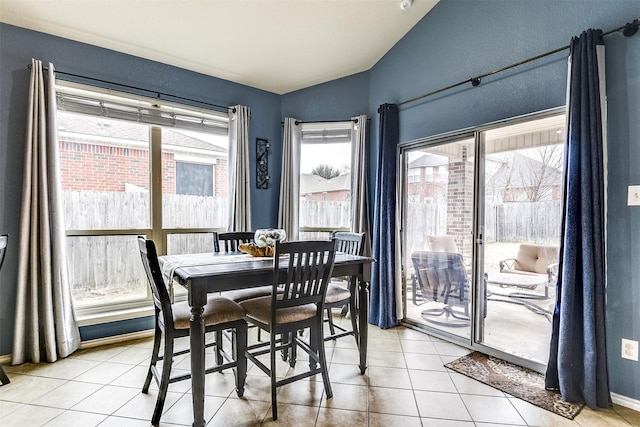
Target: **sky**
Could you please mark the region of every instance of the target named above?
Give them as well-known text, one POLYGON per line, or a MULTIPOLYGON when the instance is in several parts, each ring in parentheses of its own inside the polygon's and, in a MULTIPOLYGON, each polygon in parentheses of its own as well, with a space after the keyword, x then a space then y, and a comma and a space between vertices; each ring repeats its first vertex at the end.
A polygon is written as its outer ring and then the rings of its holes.
POLYGON ((301 173, 310 173, 315 166, 322 164, 326 164, 336 168, 341 168, 346 167, 350 170, 351 158, 351 143, 334 143, 332 144, 302 144, 301 155, 301 173))

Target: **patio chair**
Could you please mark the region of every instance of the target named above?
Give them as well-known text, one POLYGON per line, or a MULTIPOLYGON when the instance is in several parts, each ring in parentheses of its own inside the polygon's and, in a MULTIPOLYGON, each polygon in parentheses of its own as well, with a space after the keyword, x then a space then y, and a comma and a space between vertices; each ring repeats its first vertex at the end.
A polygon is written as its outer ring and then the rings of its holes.
MULTIPOLYGON (((158 426, 162 415, 169 384, 175 382, 192 378, 190 373, 171 376, 171 370, 175 356, 187 354, 190 350, 174 351, 174 339, 189 336, 190 328, 191 310, 187 302, 172 303, 161 273, 155 245, 152 240, 139 236, 138 241, 142 261, 152 293, 155 312, 155 327, 153 348, 148 371, 142 390, 143 393, 147 393, 153 378, 159 387, 155 408, 151 420, 151 425, 158 426), (158 368, 157 363, 162 361, 162 367, 158 368)), ((207 345, 207 347, 215 346, 216 354, 216 365, 206 369, 205 373, 218 372, 230 368, 236 368, 236 392, 239 397, 243 397, 246 371, 247 325, 244 319, 245 311, 240 305, 224 297, 210 295, 202 313, 206 332, 216 332, 216 342, 207 345), (232 356, 223 351, 221 332, 229 329, 233 330, 232 339, 232 356)))
MULTIPOLYGON (((427 235, 427 241, 430 251, 437 252, 462 253, 459 249, 455 241, 455 235, 427 235)), ((472 262, 471 257, 463 255, 463 260, 467 274, 471 274, 471 264, 472 262)))
POLYGON ((431 251, 436 252, 441 252, 458 253, 459 251, 457 246, 453 235, 428 235, 427 238, 427 242, 429 247, 431 251))
POLYGON ((469 281, 466 273, 462 255, 458 253, 423 251, 417 251, 410 254, 414 268, 413 283, 414 300, 418 294, 422 299, 422 304, 429 302, 437 302, 440 306, 423 310, 421 314, 422 318, 429 322, 443 326, 462 327, 470 324, 469 309, 469 281))
MULTIPOLYGON (((557 246, 549 245, 530 244, 524 243, 519 245, 519 250, 516 258, 503 259, 499 263, 500 269, 500 273, 509 273, 521 275, 526 275, 541 276, 546 278, 545 285, 545 296, 548 297, 549 293, 549 287, 555 285, 557 279, 559 251, 557 246)), ((524 284, 516 286, 532 289, 536 289, 535 285, 531 286, 524 284)))

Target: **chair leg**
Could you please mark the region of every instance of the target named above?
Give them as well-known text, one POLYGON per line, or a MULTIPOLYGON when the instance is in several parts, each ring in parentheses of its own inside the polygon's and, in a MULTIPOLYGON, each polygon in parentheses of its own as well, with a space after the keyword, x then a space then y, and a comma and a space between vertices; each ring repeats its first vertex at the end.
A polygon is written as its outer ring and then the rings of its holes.
MULTIPOLYGON (((328 374, 324 341, 322 330, 323 327, 322 322, 317 326, 311 328, 310 335, 310 344, 314 343, 312 348, 316 353, 319 359, 320 367, 327 399, 332 397, 332 390, 328 374)), ((315 361, 312 365, 310 361, 310 368, 315 369, 315 361)))
POLYGON ((2 385, 5 385, 10 383, 10 381, 4 370, 2 366, 0 364, 0 380, 2 383, 2 385))
POLYGON ((271 389, 272 411, 272 418, 274 421, 277 420, 277 406, 276 391, 277 393, 276 384, 276 358, 275 347, 276 335, 272 330, 270 333, 270 371, 271 389))
MULTIPOLYGON (((283 361, 285 361, 289 360, 290 352, 289 347, 281 349, 281 357, 283 361)), ((291 342, 291 334, 287 333, 288 334, 281 334, 281 338, 282 342, 283 345, 290 344, 291 342)))
POLYGON ((289 341, 290 345, 289 352, 289 363, 290 367, 294 368, 296 363, 297 357, 297 353, 296 334, 297 333, 293 332, 289 334, 289 341))
POLYGON ((358 350, 360 349, 360 343, 358 323, 358 314, 359 312, 356 305, 356 296, 354 291, 351 296, 349 304, 350 317, 352 326, 353 333, 356 343, 358 350))
MULTIPOLYGON (((326 310, 327 313, 329 326, 331 335, 335 335, 335 329, 332 316, 332 311, 330 307, 327 307, 326 310)), ((336 339, 334 338, 333 338, 334 340, 336 339)))
POLYGON ((219 330, 215 331, 215 344, 216 364, 218 365, 222 365, 224 361, 223 360, 222 352, 223 342, 223 334, 222 330, 219 330))
POLYGON ((346 317, 349 311, 349 305, 347 304, 343 305, 343 306, 341 310, 340 316, 342 317, 346 317))
POLYGON ((158 426, 159 424, 163 409, 169 384, 170 376, 173 360, 174 345, 172 336, 169 338, 165 336, 165 344, 163 366, 160 384, 159 387, 157 400, 151 422, 151 426, 158 426))
MULTIPOLYGON (((324 349, 324 347, 319 347, 318 340, 322 341, 322 346, 324 346, 324 329, 323 320, 321 320, 319 326, 311 326, 309 329, 309 339, 308 344, 314 354, 319 355, 320 348, 324 349)), ((317 368, 317 363, 315 359, 309 356, 309 369, 313 371, 317 368)))
POLYGON ((148 391, 153 375, 152 367, 156 366, 157 362, 159 359, 159 354, 162 335, 162 331, 156 325, 155 330, 154 337, 154 341, 151 360, 150 361, 149 369, 142 390, 142 392, 146 394, 148 391))
POLYGON ((247 325, 236 327, 233 337, 232 348, 233 346, 233 356, 236 363, 236 368, 235 372, 236 376, 236 392, 239 398, 243 396, 247 372, 247 359, 246 355, 247 345, 247 325))

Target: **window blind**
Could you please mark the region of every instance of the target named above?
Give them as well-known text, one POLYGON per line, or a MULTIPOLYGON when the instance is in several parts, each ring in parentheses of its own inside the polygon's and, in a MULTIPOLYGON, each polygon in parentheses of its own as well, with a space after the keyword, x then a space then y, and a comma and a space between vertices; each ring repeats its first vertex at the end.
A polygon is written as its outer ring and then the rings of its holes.
POLYGON ((57 108, 64 111, 149 124, 180 129, 197 131, 220 135, 228 135, 228 113, 202 109, 150 98, 99 88, 67 82, 58 82, 56 86, 57 98, 57 108))
POLYGON ((308 123, 301 123, 301 139, 302 143, 350 143, 353 124, 350 120, 343 122, 330 122, 308 123))

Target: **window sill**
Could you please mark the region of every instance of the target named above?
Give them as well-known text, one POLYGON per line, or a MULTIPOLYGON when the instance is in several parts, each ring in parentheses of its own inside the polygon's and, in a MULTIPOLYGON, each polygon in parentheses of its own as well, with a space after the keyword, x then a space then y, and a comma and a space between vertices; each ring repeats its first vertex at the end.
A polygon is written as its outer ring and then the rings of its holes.
POLYGON ((102 312, 84 313, 80 314, 76 313, 76 317, 79 328, 80 327, 131 319, 145 317, 154 315, 154 308, 145 303, 145 306, 125 309, 113 310, 102 312))

